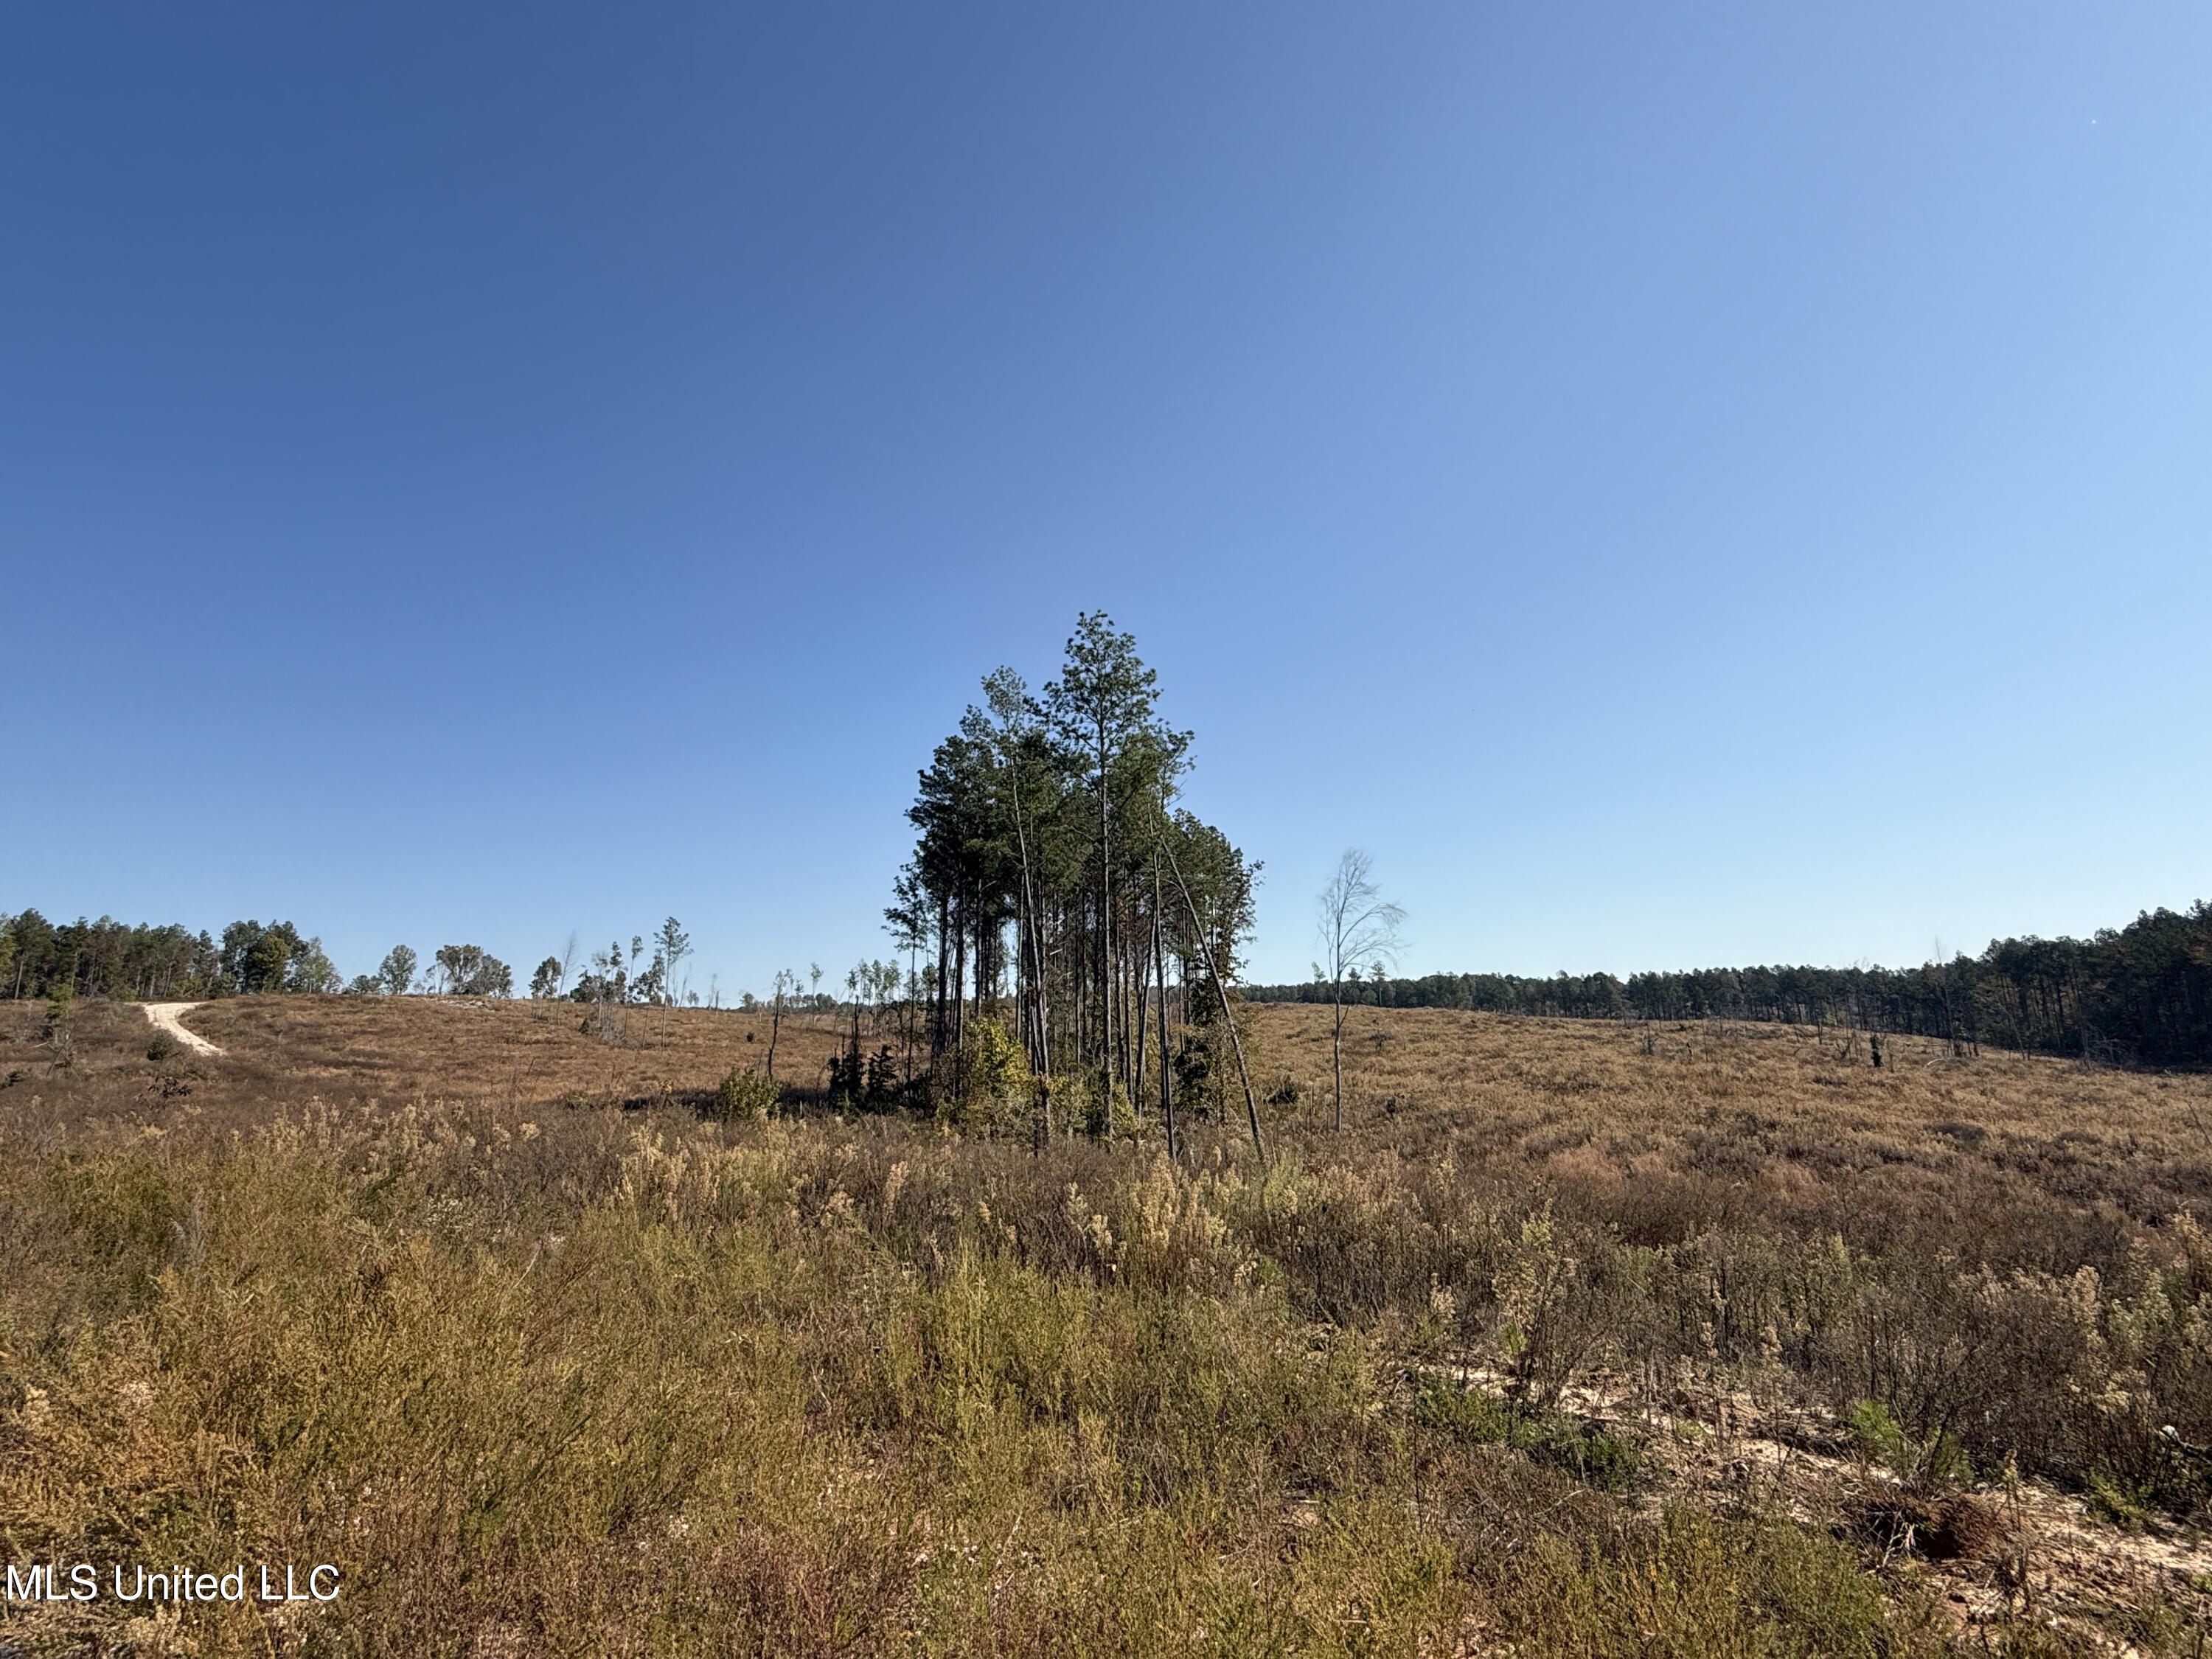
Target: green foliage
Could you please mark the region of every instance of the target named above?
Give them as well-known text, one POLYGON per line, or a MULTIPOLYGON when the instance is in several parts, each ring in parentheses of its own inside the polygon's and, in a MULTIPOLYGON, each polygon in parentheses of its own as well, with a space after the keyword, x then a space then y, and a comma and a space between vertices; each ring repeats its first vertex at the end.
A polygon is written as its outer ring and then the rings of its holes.
POLYGON ((440 947, 434 957, 447 994, 503 997, 512 994, 512 972, 507 965, 476 945, 463 944, 440 947))
POLYGON ((249 919, 226 927, 216 958, 216 972, 214 983, 207 988, 211 994, 327 994, 338 990, 343 981, 317 938, 304 937, 289 921, 265 925, 249 919))
POLYGON ((1084 1133, 1092 1140, 1103 1141, 1135 1138, 1142 1126, 1126 1090, 1117 1080, 1103 1085, 1096 1073, 1086 1073, 1066 1080, 1064 1090, 1066 1097, 1075 1105, 1084 1133))
POLYGON ((396 996, 405 994, 412 985, 417 961, 416 953, 409 946, 403 944, 393 946, 380 963, 376 976, 385 994, 396 996))
MULTIPOLYGON (((1034 1070, 1071 1076, 1091 1069, 1132 1091, 1139 1072, 1136 1027, 1158 1011, 1159 987, 1172 978, 1174 1016, 1202 1019, 1207 957, 1231 981, 1250 926, 1256 868, 1222 834, 1174 805, 1191 738, 1160 718, 1157 676, 1103 612, 1080 615, 1058 675, 1035 697, 1013 670, 1000 669, 983 682, 986 708, 971 707, 932 756, 908 815, 919 836, 884 917, 901 948, 927 962, 908 983, 918 1001, 926 988, 929 1072, 940 1085, 962 1023, 955 1000, 989 1006, 1012 981, 1011 1029, 1034 1070)), ((1101 1100, 1095 1127, 1113 1133, 1112 1102, 1101 1100)))
POLYGON ((1216 1113, 1223 1103, 1222 1071, 1216 1062, 1215 1046, 1204 1031, 1188 1028, 1180 1034, 1171 1063, 1176 1101, 1187 1109, 1206 1114, 1216 1113))
POLYGON ((2104 1470, 2092 1470, 2086 1479, 2085 1504, 2090 1514, 2130 1533, 2143 1531, 2155 1502, 2148 1493, 2104 1470))
POLYGON ((879 1045, 874 1052, 864 1052, 855 1042, 831 1056, 827 1064, 826 1099, 835 1110, 885 1111, 896 1108, 904 1096, 897 1060, 887 1046, 879 1045))
POLYGON ((0 997, 42 997, 64 982, 82 995, 112 998, 199 998, 216 994, 222 972, 216 945, 205 933, 195 935, 181 927, 127 926, 106 916, 54 926, 33 908, 0 921, 0 997))
MULTIPOLYGON (((1177 1031, 1170 1063, 1177 1104, 1206 1116, 1226 1115, 1239 1086, 1231 1019, 1237 1021, 1237 1036, 1249 1037, 1250 1010, 1239 1006, 1227 1015, 1211 983, 1201 980, 1189 987, 1189 1024, 1177 1031)), ((1242 1113, 1241 1099, 1235 1103, 1234 1111, 1242 1113)))
POLYGON ((1907 1437, 1888 1407, 1878 1401, 1863 1398, 1852 1401, 1842 1413, 1842 1421, 1862 1458, 1894 1467, 1908 1462, 1912 1450, 1907 1437))
POLYGON ((648 975, 652 983, 649 992, 641 989, 642 1000, 676 1005, 678 988, 677 976, 681 963, 692 954, 691 940, 675 917, 670 915, 653 936, 654 952, 648 975))
POLYGON ((76 1056, 75 1032, 70 1019, 75 997, 68 981, 55 984, 46 1000, 42 1036, 52 1053, 52 1064, 59 1068, 73 1066, 76 1056))
POLYGON ((225 928, 221 944, 222 989, 238 994, 275 993, 285 988, 286 975, 293 957, 307 943, 290 921, 279 921, 264 926, 255 920, 236 921, 225 928))
POLYGON ((1602 1490, 1619 1493, 1631 1486, 1643 1458, 1638 1444, 1616 1431, 1559 1411, 1541 1411, 1497 1398, 1479 1389, 1433 1380, 1419 1392, 1415 1407, 1417 1420, 1471 1443, 1509 1447, 1602 1490))
POLYGON ((1899 1480, 1917 1485, 1955 1483, 1973 1479, 1972 1464, 1954 1437, 1940 1429, 1923 1440, 1911 1436, 1899 1422, 1888 1407, 1878 1401, 1862 1398, 1849 1404, 1841 1419, 1862 1458, 1883 1466, 1899 1480))
POLYGON ((319 938, 311 938, 302 942, 288 960, 283 982, 284 990, 297 994, 330 994, 338 991, 342 983, 340 976, 322 947, 319 938))
POLYGON ((1025 1121, 1035 1099, 1034 1081, 1023 1048, 1000 1022, 981 1017, 970 1018, 963 1032, 953 1072, 954 1084, 939 1107, 939 1117, 957 1127, 973 1129, 999 1128, 1025 1121))
POLYGON ((703 1115, 720 1121, 748 1121, 766 1118, 776 1110, 781 1092, 778 1087, 757 1072, 733 1066, 723 1078, 713 1093, 703 1115))

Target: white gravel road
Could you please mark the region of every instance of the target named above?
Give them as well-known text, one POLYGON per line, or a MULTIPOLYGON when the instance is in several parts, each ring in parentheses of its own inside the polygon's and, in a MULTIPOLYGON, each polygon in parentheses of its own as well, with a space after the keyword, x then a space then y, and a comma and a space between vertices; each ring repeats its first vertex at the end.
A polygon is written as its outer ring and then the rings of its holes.
POLYGON ((181 1021, 182 1015, 203 1005, 197 1001, 143 1004, 147 1016, 154 1025, 174 1036, 190 1049, 206 1055, 219 1055, 223 1052, 221 1048, 185 1027, 181 1021))

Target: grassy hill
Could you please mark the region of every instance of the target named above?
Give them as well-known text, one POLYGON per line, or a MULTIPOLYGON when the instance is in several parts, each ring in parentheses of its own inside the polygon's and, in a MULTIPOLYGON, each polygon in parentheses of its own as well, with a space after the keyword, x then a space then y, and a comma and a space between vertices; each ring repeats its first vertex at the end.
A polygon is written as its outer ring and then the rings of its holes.
POLYGON ((775 1067, 795 1093, 774 1118, 717 1121, 720 1079, 765 1063, 766 1016, 635 1010, 610 1042, 571 1004, 288 996, 211 1003, 189 1017, 223 1056, 149 1055, 153 1030, 130 1005, 82 1005, 56 1042, 34 1005, 0 1005, 0 1532, 11 1561, 338 1564, 345 1588, 332 1603, 5 1606, 0 1642, 98 1652, 1832 1654, 2197 1650, 2212 1562, 2202 1539, 2212 1439, 2212 1083, 1889 1041, 1879 1071, 1861 1043, 1788 1026, 1602 1024, 1368 1009, 1354 1015, 1346 1130, 1328 1130, 1326 1009, 1249 1010, 1272 1158, 1255 1164, 1236 1113, 1194 1125, 1189 1158, 1170 1164, 1146 1123, 1116 1140, 963 1133, 908 1115, 833 1116, 811 1103, 842 1027, 785 1018, 775 1067))

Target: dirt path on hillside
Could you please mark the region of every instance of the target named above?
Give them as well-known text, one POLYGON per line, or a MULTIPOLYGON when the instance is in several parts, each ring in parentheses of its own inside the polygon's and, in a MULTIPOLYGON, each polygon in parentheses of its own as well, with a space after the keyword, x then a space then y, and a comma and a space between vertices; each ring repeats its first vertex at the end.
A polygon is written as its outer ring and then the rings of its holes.
MULTIPOLYGON (((1713 1514, 1775 1504, 1798 1523, 1883 1548, 1882 1567, 1931 1589, 1949 1622, 1966 1630, 2038 1622, 2105 1641, 2116 1607, 2172 1607, 2201 1620, 2212 1611, 2212 1536, 2162 1516, 2146 1516, 2129 1529, 2094 1518, 2084 1501, 2038 1480, 1988 1481, 1946 1495, 1917 1493, 1850 1452, 1850 1434, 1828 1413, 1808 1406, 1758 1401, 1739 1389, 1694 1382, 1688 1369, 1667 1389, 1600 1368, 1563 1392, 1561 1409, 1588 1422, 1639 1428, 1653 1488, 1644 1504, 1687 1500, 1713 1514)), ((1493 1370, 1427 1364, 1410 1373, 1504 1397, 1507 1378, 1493 1370)))
POLYGON ((198 1001, 143 1004, 148 1018, 155 1027, 176 1038, 193 1052, 210 1056, 219 1056, 223 1051, 221 1048, 186 1028, 181 1022, 181 1016, 203 1005, 198 1001))

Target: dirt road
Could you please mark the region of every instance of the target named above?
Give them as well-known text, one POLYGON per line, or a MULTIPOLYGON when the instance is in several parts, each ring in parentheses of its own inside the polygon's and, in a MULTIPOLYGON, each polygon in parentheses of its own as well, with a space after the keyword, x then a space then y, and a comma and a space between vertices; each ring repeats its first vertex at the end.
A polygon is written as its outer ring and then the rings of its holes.
POLYGON ((187 1029, 181 1022, 181 1016, 203 1005, 197 1001, 143 1004, 148 1017, 153 1024, 173 1036, 191 1050, 210 1056, 220 1055, 223 1051, 216 1045, 187 1029))

